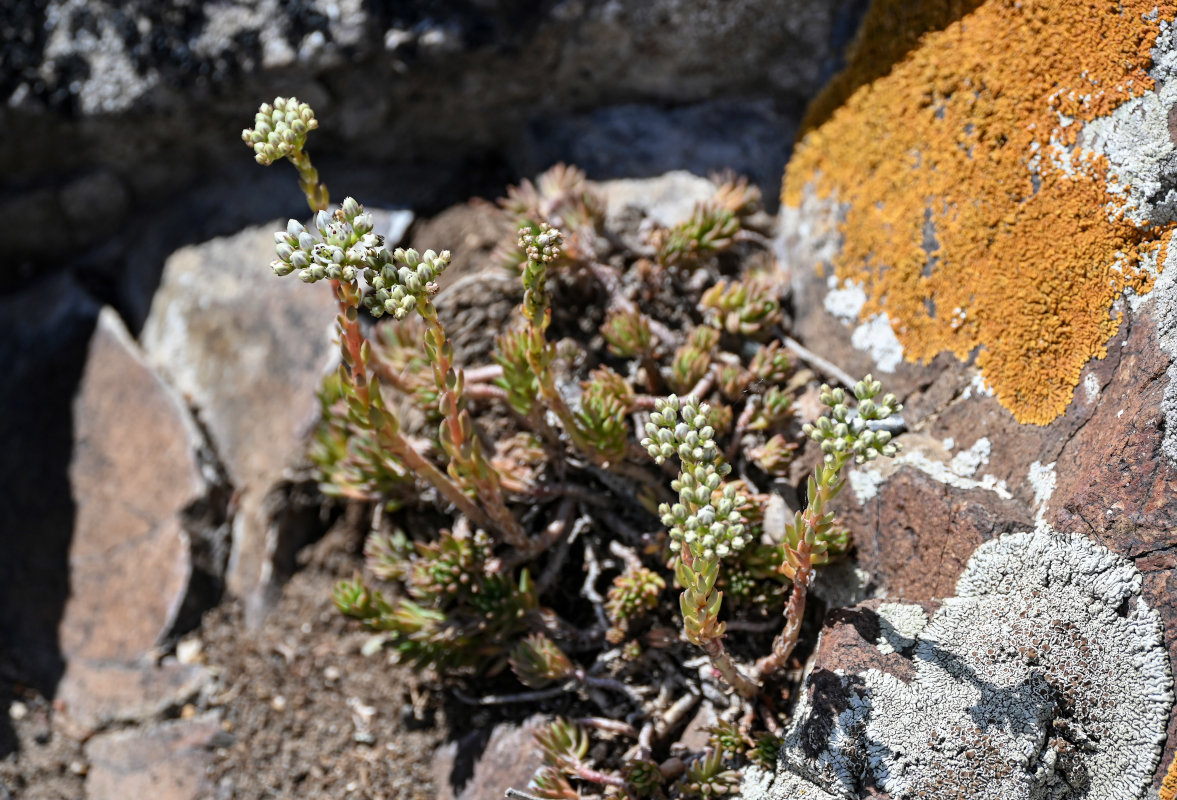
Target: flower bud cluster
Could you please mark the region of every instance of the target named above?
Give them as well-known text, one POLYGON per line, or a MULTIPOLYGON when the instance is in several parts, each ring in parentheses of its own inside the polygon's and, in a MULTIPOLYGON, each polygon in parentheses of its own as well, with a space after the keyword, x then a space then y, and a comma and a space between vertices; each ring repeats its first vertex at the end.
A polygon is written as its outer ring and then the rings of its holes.
POLYGON ((435 281, 449 265, 450 254, 447 250, 439 254, 429 250, 422 254, 414 250, 397 249, 390 253, 380 236, 373 233, 374 219, 357 201, 349 197, 335 213, 320 210, 313 220, 314 233, 295 220, 290 220, 286 230, 275 234, 277 259, 270 264, 277 275, 282 276, 295 272, 302 281, 313 283, 326 278, 357 286, 361 275, 370 288, 362 301, 376 318, 388 313, 400 320, 415 307, 418 299, 436 291, 435 281))
POLYGON ((539 233, 535 233, 532 229, 525 227, 520 228, 518 246, 523 250, 530 261, 545 263, 552 263, 560 257, 563 240, 563 235, 559 231, 551 227, 546 221, 539 224, 539 233))
POLYGON ((402 320, 416 305, 419 299, 437 292, 436 280, 450 264, 450 251, 443 251, 439 254, 430 249, 421 254, 413 249, 398 248, 390 254, 386 249, 381 249, 369 263, 363 274, 371 289, 364 298, 364 304, 374 316, 379 317, 386 313, 402 320))
POLYGON ((685 465, 689 463, 715 463, 718 459, 718 450, 714 440, 715 430, 707 423, 712 408, 707 404, 698 405, 692 396, 682 400, 672 394, 663 400, 659 400, 645 427, 647 435, 641 442, 658 465, 667 458, 678 455, 685 465))
POLYGON ((302 149, 308 132, 317 128, 318 123, 310 106, 293 98, 277 97, 273 104, 262 104, 255 116, 255 127, 242 131, 242 140, 254 149, 256 162, 267 165, 281 158, 290 156, 302 149))
POLYGON ((354 284, 358 275, 383 249, 382 239, 372 232, 374 225, 373 217, 364 211, 358 202, 349 197, 335 213, 321 211, 316 214, 313 223, 317 236, 295 220, 289 220, 286 231, 275 233, 277 259, 270 264, 279 277, 295 272, 301 280, 310 284, 326 278, 354 284))
POLYGON ((658 464, 672 455, 679 455, 683 470, 671 486, 679 493, 680 503, 660 505, 659 510, 663 523, 669 528, 672 541, 689 546, 694 556, 709 559, 723 558, 746 547, 750 538, 739 509, 747 500, 734 487, 723 483, 723 477, 730 472, 730 465, 720 460, 714 429, 709 423, 710 407, 706 404, 698 405, 691 396, 682 401, 672 395, 659 403, 646 426, 647 436, 641 442, 658 464))
POLYGON ((831 408, 831 414, 820 418, 813 424, 803 425, 803 433, 819 443, 828 463, 832 463, 852 456, 857 464, 873 460, 879 456, 893 456, 898 448, 891 440, 891 432, 874 424, 886 419, 903 409, 893 394, 887 394, 878 401, 874 400, 883 387, 880 382, 868 375, 854 386, 854 392, 857 408, 848 405, 846 392, 842 388, 832 389, 826 385, 821 386, 820 400, 831 408))

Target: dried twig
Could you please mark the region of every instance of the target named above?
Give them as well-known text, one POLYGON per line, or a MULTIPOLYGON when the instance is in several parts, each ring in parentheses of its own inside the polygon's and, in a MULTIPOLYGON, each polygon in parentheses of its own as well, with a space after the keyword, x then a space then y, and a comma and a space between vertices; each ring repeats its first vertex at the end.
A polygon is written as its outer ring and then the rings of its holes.
POLYGON ((836 365, 806 348, 796 340, 784 334, 782 339, 788 349, 811 366, 849 389, 853 388, 856 382, 850 375, 836 365))

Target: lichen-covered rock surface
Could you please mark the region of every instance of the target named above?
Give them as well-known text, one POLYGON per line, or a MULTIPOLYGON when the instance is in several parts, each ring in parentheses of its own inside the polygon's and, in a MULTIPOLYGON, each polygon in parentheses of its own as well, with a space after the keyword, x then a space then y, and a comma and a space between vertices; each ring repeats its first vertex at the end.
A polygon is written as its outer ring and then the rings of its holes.
POLYGON ((754 773, 744 789, 748 799, 798 796, 806 789, 836 797, 859 797, 869 786, 896 798, 992 798, 998 800, 1079 797, 1125 800, 1138 798, 1152 782, 1173 701, 1172 682, 1159 615, 1141 599, 1142 575, 1129 561, 1079 535, 1042 531, 1008 534, 978 547, 951 596, 929 615, 928 606, 877 602, 839 613, 830 619, 797 716, 782 751, 775 781, 754 773))
MULTIPOLYGON (((837 503, 854 534, 858 565, 871 574, 873 595, 911 603, 949 596, 975 548, 1003 534, 1045 527, 1088 537, 1139 569, 1141 597, 1159 616, 1170 661, 1177 660, 1177 304, 1177 256, 1172 247, 1177 149, 1177 51, 1172 4, 999 2, 899 3, 880 0, 872 5, 847 69, 811 108, 785 178, 779 252, 792 275, 796 336, 852 374, 880 374, 905 402, 901 454, 889 463, 860 466, 837 503)), ((1151 782, 1158 785, 1177 745, 1177 719, 1169 713, 1167 746, 1151 782)))
POLYGON ((0 22, 0 122, 6 133, 0 159, 8 191, 0 207, 8 219, 68 219, 70 232, 46 240, 17 225, 9 238, 10 252, 45 267, 80 246, 96 243, 138 211, 146 211, 225 164, 239 164, 240 146, 233 137, 263 98, 293 94, 311 103, 324 122, 324 137, 313 150, 371 164, 470 159, 509 160, 515 173, 533 174, 560 160, 581 159, 597 178, 655 174, 688 165, 702 173, 730 166, 749 173, 762 185, 776 185, 803 107, 828 78, 855 29, 862 3, 852 0, 653 1, 520 3, 501 0, 456 3, 331 0, 194 3, 177 0, 12 0, 0 22))

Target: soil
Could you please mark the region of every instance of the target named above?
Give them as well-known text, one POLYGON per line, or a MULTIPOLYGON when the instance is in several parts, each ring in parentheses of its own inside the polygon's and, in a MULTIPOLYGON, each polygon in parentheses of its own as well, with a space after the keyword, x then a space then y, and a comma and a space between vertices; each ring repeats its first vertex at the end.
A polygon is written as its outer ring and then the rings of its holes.
MULTIPOLYGON (((417 688, 418 679, 410 670, 388 663, 388 650, 365 656, 361 651, 369 636, 335 610, 330 595, 335 581, 352 575, 362 564, 353 539, 342 525, 299 555, 299 570, 285 586, 279 602, 257 631, 245 628, 241 604, 232 600, 208 612, 195 636, 201 645, 199 658, 215 672, 212 689, 192 705, 173 711, 183 717, 214 710, 220 712, 226 734, 212 753, 207 775, 216 800, 255 800, 284 797, 328 797, 338 800, 424 800, 436 796, 431 774, 433 754, 444 738, 444 715, 430 710, 417 688)), ((85 796, 86 761, 82 742, 70 736, 54 718, 52 704, 41 696, 18 690, 15 698, 1 691, 13 730, 0 763, 0 800, 75 800, 85 796)))
POLYGON ((226 726, 235 743, 217 751, 210 773, 218 798, 244 800, 279 797, 329 797, 341 800, 422 800, 436 796, 429 771, 433 753, 443 739, 440 719, 421 707, 416 677, 410 670, 389 663, 387 650, 367 657, 360 651, 370 636, 340 614, 331 603, 331 589, 337 580, 351 576, 361 565, 354 541, 340 528, 300 554, 301 568, 286 586, 280 601, 257 632, 244 629, 240 603, 227 604, 206 614, 200 635, 206 660, 218 669, 218 689, 210 703, 223 707, 226 726))
POLYGON ((53 714, 50 702, 38 695, 17 690, 14 700, 5 687, 0 692, 0 698, 11 721, 12 731, 11 741, 3 742, 3 751, 9 754, 0 761, 0 800, 19 798, 23 800, 73 800, 84 797, 83 785, 86 768, 81 742, 67 735, 53 724, 53 714))

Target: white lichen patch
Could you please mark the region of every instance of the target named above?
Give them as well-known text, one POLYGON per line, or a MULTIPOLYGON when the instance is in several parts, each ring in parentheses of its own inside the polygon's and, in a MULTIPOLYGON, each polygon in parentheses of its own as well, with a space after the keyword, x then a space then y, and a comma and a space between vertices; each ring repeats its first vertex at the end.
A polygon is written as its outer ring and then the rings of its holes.
MULTIPOLYGON (((975 479, 959 472, 950 464, 933 460, 925 453, 913 450, 906 452, 901 452, 899 456, 891 461, 896 465, 911 465, 941 483, 963 489, 980 489, 993 492, 1003 499, 1010 499, 1012 495, 1004 481, 986 473, 979 479, 975 479)), ((967 468, 961 465, 962 469, 967 468)))
POLYGON ((1088 373, 1083 380, 1083 385, 1086 401, 1089 403, 1093 402, 1098 398, 1100 391, 1100 386, 1099 381, 1093 373, 1088 373))
POLYGON ((831 275, 827 280, 828 291, 823 301, 823 305, 826 311, 840 320, 848 323, 857 321, 859 315, 866 301, 866 296, 862 284, 857 282, 847 282, 840 287, 837 278, 831 275))
POLYGON ((972 447, 955 455, 949 465, 951 471, 962 477, 972 477, 980 467, 988 464, 991 451, 990 441, 985 436, 976 440, 972 447))
POLYGON ((868 352, 875 363, 879 372, 891 374, 903 359, 903 348, 892 327, 890 320, 886 313, 874 314, 867 320, 856 327, 851 336, 851 343, 857 349, 868 352))
POLYGON ((974 477, 981 467, 988 464, 991 451, 990 441, 984 437, 979 438, 968 450, 960 451, 950 459, 946 451, 951 440, 938 441, 925 436, 907 434, 897 440, 903 447, 898 456, 881 463, 873 462, 856 468, 850 473, 848 481, 859 503, 864 503, 876 497, 883 482, 901 466, 911 466, 937 481, 960 489, 989 491, 1004 499, 1010 499, 1012 495, 1005 481, 988 474, 974 477))
POLYGON ((876 610, 880 620, 881 633, 876 642, 877 649, 885 654, 906 650, 914 645, 918 634, 928 625, 928 619, 923 609, 917 605, 894 603, 884 603, 876 610))
POLYGON ((974 395, 992 397, 995 393, 985 380, 983 376, 980 372, 975 372, 971 380, 969 385, 965 387, 960 396, 962 400, 968 399, 974 395))
POLYGON ((848 480, 854 494, 859 503, 864 503, 878 495, 878 490, 884 479, 884 475, 878 470, 868 467, 862 467, 850 471, 848 480))
POLYGON ((809 787, 839 797, 856 797, 868 778, 897 800, 969 797, 978 800, 1138 800, 1146 790, 1159 758, 1173 701, 1172 683, 1159 615, 1140 599, 1142 576, 1130 562, 1081 536, 1058 534, 1044 527, 1034 532, 1010 534, 979 546, 957 584, 957 596, 946 600, 926 627, 914 635, 915 676, 910 683, 872 669, 861 675, 833 677, 826 671, 821 692, 807 692, 781 754, 774 784, 745 785, 744 797, 754 800, 789 796, 776 793, 776 786, 809 787), (829 697, 841 688, 837 704, 810 698, 829 697), (823 733, 825 741, 814 742, 814 732, 823 733))
POLYGON ((1167 372, 1167 382, 1162 401, 1162 411, 1165 420, 1162 451, 1170 464, 1177 466, 1177 248, 1169 247, 1163 271, 1150 296, 1155 297, 1156 303, 1155 315, 1157 327, 1157 337, 1161 348, 1171 360, 1167 372))
POLYGON ((1037 523, 1040 527, 1045 525, 1045 518, 1048 502, 1052 496, 1057 483, 1057 476, 1055 470, 1057 461, 1044 465, 1035 460, 1030 466, 1028 471, 1027 480, 1034 492, 1034 505, 1037 523))

